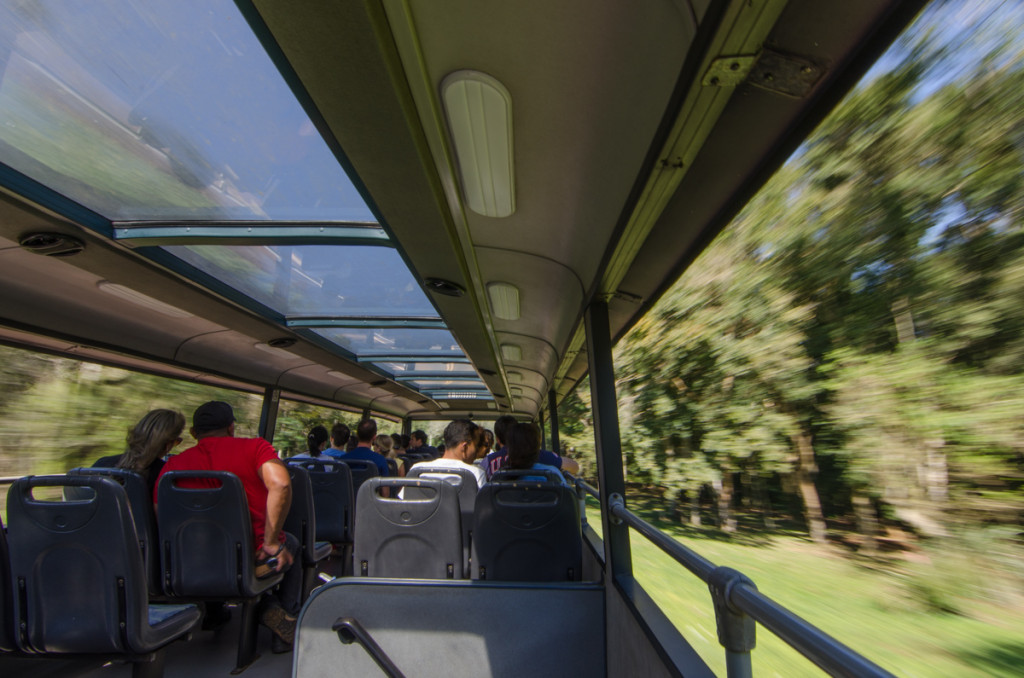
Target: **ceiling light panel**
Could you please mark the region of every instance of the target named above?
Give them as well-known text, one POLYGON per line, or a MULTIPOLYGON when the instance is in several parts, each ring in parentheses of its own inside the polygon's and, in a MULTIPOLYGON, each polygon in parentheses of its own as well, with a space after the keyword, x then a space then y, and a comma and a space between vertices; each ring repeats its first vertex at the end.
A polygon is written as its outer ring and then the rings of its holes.
POLYGON ((450 73, 442 83, 442 97, 457 158, 465 198, 470 209, 479 214, 492 217, 508 217, 515 211, 511 97, 507 89, 496 79, 479 71, 463 70, 450 73))
POLYGON ((508 320, 518 320, 520 316, 520 301, 518 288, 511 284, 503 282, 488 283, 487 288, 493 315, 499 319, 508 320))
POLYGON ((513 362, 517 362, 522 360, 522 350, 520 346, 516 344, 502 344, 500 348, 502 356, 506 361, 513 362))

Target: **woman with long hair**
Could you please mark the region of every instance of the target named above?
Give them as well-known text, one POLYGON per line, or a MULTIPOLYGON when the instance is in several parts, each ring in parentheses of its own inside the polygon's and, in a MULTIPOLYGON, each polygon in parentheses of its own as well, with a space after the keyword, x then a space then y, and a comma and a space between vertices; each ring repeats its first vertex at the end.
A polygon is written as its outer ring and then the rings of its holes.
MULTIPOLYGON (((507 432, 508 461, 505 467, 512 470, 541 470, 550 472, 556 477, 561 480, 562 484, 567 484, 558 468, 538 462, 541 445, 541 436, 539 428, 533 423, 516 423, 507 432)), ((533 480, 542 481, 546 480, 546 476, 523 476, 522 480, 533 480)))
POLYGON ((141 474, 152 488, 164 463, 163 457, 182 441, 182 435, 186 422, 185 417, 179 412, 167 409, 155 409, 143 416, 128 432, 126 439, 127 446, 124 453, 101 458, 94 463, 93 467, 114 467, 130 470, 141 474))

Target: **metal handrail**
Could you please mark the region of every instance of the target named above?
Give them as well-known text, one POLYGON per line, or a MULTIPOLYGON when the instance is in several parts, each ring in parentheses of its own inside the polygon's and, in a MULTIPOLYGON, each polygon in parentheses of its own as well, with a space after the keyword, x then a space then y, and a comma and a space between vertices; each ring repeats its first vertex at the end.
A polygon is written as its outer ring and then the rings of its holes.
MULTIPOLYGON (((729 677, 750 676, 752 672, 749 654, 755 644, 755 622, 759 623, 830 675, 848 678, 893 678, 893 675, 757 590, 756 585, 743 574, 730 568, 718 566, 664 533, 626 508, 624 498, 613 493, 609 498, 610 519, 624 523, 635 530, 708 585, 714 602, 719 641, 726 648, 727 669, 729 677)), ((574 482, 578 490, 600 499, 599 491, 577 477, 574 482)))

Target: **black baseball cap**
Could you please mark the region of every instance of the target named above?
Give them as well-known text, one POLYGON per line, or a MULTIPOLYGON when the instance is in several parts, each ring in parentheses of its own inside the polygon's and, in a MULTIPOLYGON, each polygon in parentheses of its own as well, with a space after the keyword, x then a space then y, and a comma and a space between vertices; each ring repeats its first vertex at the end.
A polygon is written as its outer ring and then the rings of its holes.
POLYGON ((199 433, 218 430, 226 428, 235 421, 232 408, 228 403, 221 401, 210 401, 199 406, 195 411, 193 418, 193 428, 199 433))

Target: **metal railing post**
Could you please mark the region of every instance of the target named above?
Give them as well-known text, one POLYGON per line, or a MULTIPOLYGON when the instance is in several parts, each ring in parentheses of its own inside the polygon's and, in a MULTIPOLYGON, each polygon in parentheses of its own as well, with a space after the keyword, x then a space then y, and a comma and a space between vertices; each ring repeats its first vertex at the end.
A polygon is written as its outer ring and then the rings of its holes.
POLYGON ((752 676, 751 652, 756 644, 756 624, 753 618, 733 606, 730 602, 730 596, 734 587, 741 583, 756 590, 756 587, 751 580, 738 571, 727 567, 716 567, 711 573, 707 581, 714 605, 719 642, 725 648, 726 654, 727 675, 731 678, 748 678, 752 676))

